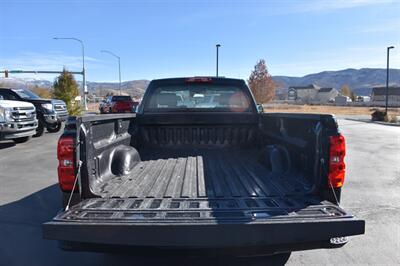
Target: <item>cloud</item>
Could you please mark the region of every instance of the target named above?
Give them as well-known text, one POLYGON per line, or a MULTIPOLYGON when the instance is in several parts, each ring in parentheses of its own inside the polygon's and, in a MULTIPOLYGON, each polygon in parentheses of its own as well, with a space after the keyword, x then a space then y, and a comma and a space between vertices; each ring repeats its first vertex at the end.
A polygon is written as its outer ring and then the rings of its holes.
MULTIPOLYGON (((12 70, 10 69, 33 70, 62 70, 64 67, 72 71, 77 71, 81 70, 82 66, 82 57, 78 56, 72 56, 66 55, 59 53, 47 53, 45 54, 29 52, 24 52, 17 56, 8 58, 1 58, 2 68, 12 70)), ((98 67, 102 61, 92 57, 85 56, 85 62, 87 63, 87 67, 94 68, 98 67)))
POLYGON ((380 33, 391 32, 395 32, 399 33, 400 29, 400 21, 399 19, 395 19, 393 20, 388 20, 379 22, 379 24, 376 23, 375 25, 365 27, 358 31, 361 33, 380 33))
POLYGON ((296 7, 293 11, 298 13, 307 12, 330 11, 335 10, 355 8, 374 5, 379 5, 395 3, 395 0, 338 0, 330 1, 326 0, 319 0, 315 1, 306 1, 296 7))
MULTIPOLYGON (((305 60, 301 60, 282 63, 271 63, 269 68, 272 75, 303 76, 311 73, 315 73, 327 70, 337 70, 349 68, 386 68, 386 51, 385 47, 350 47, 338 53, 318 52, 314 54, 308 54, 304 55, 305 60)), ((390 67, 400 69, 400 61, 395 59, 400 57, 400 50, 394 49, 391 53, 390 67)))
MULTIPOLYGON (((395 5, 395 7, 399 6, 399 0, 313 0, 293 1, 289 0, 273 1, 266 1, 261 4, 259 0, 254 1, 248 1, 244 3, 247 5, 242 8, 232 11, 228 9, 223 10, 218 15, 228 14, 232 15, 232 12, 238 12, 237 16, 247 12, 247 15, 258 16, 277 16, 315 13, 325 13, 349 9, 360 8, 371 6, 395 5), (247 6, 252 8, 246 9, 247 6)), ((238 5, 242 5, 244 2, 232 2, 238 5)))
MULTIPOLYGON (((0 69, 5 70, 19 70, 42 71, 61 71, 64 67, 70 71, 82 71, 82 56, 71 56, 56 52, 50 52, 45 54, 32 52, 24 52, 14 57, 0 58, 1 65, 0 69)), ((104 68, 103 61, 96 58, 85 56, 85 66, 88 74, 96 70, 104 68)), ((24 78, 43 79, 52 80, 57 76, 54 74, 16 74, 20 77, 24 78)))

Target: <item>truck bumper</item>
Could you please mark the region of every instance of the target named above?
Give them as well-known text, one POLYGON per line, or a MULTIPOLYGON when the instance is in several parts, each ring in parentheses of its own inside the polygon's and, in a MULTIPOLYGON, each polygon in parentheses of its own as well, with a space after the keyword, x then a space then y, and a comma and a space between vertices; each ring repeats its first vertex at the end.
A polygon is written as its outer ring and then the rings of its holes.
POLYGON ((36 133, 36 129, 38 125, 37 119, 33 121, 21 122, 12 122, 0 123, 0 139, 5 139, 5 140, 18 138, 32 136, 36 133))
POLYGON ((59 113, 44 115, 45 121, 48 124, 53 124, 58 122, 62 122, 66 121, 68 117, 68 113, 66 112, 64 113, 59 113))
POLYGON ((67 112, 62 112, 64 113, 57 113, 57 117, 58 121, 59 121, 63 122, 67 120, 69 115, 67 112))

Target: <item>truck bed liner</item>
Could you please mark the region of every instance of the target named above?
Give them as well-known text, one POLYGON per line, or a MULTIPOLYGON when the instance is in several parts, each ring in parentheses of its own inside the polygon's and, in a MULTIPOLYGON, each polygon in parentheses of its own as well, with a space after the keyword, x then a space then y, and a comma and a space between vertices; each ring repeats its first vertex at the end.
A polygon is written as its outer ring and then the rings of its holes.
POLYGON ((127 176, 114 177, 97 184, 97 190, 102 197, 110 198, 220 198, 243 197, 264 197, 294 195, 303 195, 309 186, 303 177, 293 174, 282 176, 273 173, 257 160, 257 150, 249 150, 245 151, 233 150, 218 151, 214 150, 188 151, 146 150, 146 154, 141 154, 142 159, 127 176))

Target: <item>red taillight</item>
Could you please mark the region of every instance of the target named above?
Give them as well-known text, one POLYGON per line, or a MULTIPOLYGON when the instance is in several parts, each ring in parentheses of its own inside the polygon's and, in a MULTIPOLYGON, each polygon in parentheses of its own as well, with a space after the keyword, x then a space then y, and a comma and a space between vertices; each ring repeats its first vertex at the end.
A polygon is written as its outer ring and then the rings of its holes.
POLYGON ((74 151, 75 153, 74 144, 74 140, 72 136, 62 136, 58 142, 57 153, 57 157, 59 161, 58 170, 58 177, 61 190, 66 191, 72 191, 75 179, 75 170, 74 151))
POLYGON ((346 151, 345 144, 345 138, 341 134, 330 137, 329 169, 328 180, 329 184, 328 185, 334 188, 338 188, 342 187, 344 182, 345 176, 345 166, 344 159, 346 151))

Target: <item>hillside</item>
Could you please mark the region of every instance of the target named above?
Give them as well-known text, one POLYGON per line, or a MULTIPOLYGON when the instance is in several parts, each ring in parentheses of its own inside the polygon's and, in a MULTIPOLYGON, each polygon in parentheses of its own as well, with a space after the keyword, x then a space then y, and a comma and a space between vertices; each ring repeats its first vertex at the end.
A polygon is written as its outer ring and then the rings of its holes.
MULTIPOLYGON (((121 89, 123 92, 135 97, 141 97, 143 94, 149 82, 149 80, 132 80, 134 81, 130 81, 122 82, 121 87, 121 89)), ((101 96, 105 95, 110 92, 115 93, 118 91, 118 83, 102 82, 88 82, 87 85, 89 92, 93 93, 97 95, 101 96)))
MULTIPOLYGON (((0 77, 0 86, 4 86, 21 87, 21 86, 30 88, 37 87, 52 88, 52 82, 45 80, 38 79, 20 78, 7 78, 0 77)), ((110 82, 87 82, 87 87, 89 92, 100 96, 104 96, 108 93, 118 93, 118 83, 110 82)), ((122 82, 121 89, 123 92, 135 97, 141 97, 149 82, 149 80, 135 80, 131 81, 122 82)), ((81 85, 80 81, 77 82, 81 85)))
MULTIPOLYGON (((336 71, 326 71, 308 75, 301 77, 279 76, 273 76, 274 81, 277 83, 279 88, 287 88, 290 86, 298 86, 311 84, 313 83, 322 87, 333 87, 339 89, 345 84, 349 85, 352 90, 357 94, 362 95, 369 95, 372 87, 385 85, 386 81, 386 69, 380 69, 365 68, 361 69, 348 69, 336 71)), ((400 69, 391 69, 389 75, 391 84, 400 86, 400 69)))
MULTIPOLYGON (((279 76, 273 76, 274 81, 278 84, 278 88, 284 91, 290 86, 296 86, 312 84, 313 83, 322 87, 333 87, 339 89, 345 84, 349 85, 352 90, 358 95, 370 95, 372 87, 385 85, 386 79, 386 69, 380 69, 364 68, 362 69, 348 69, 336 71, 327 71, 311 74, 301 77, 279 76)), ((51 88, 52 82, 45 80, 35 79, 17 78, 13 77, 7 79, 0 77, 0 85, 15 85, 19 86, 24 85, 31 87, 37 86, 51 88)), ((87 84, 89 92, 101 96, 103 96, 108 93, 117 93, 118 89, 118 83, 112 82, 88 82, 87 84)), ((138 80, 126 81, 122 83, 122 91, 136 97, 143 95, 144 91, 149 83, 149 80, 141 79, 143 80, 138 80)), ((396 85, 400 86, 400 69, 390 69, 390 81, 391 85, 396 85)))

